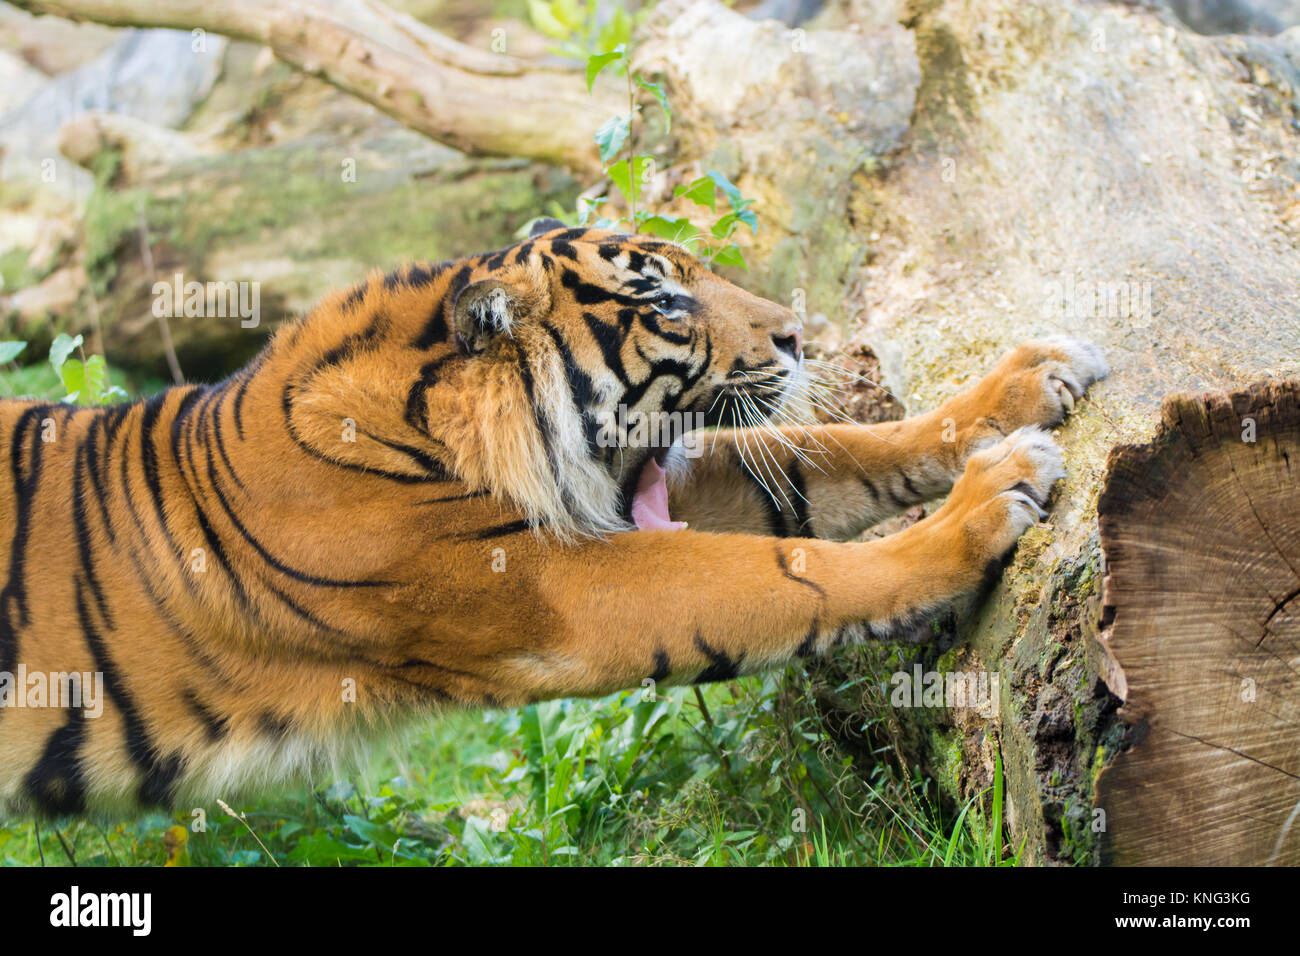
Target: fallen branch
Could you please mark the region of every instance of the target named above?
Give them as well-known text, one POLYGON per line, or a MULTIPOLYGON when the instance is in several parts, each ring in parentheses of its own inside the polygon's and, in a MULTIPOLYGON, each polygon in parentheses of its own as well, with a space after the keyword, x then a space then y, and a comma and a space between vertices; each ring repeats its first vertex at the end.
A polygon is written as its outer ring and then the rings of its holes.
POLYGON ((579 72, 528 65, 517 59, 464 46, 375 0, 288 0, 270 5, 257 0, 231 0, 217 5, 205 0, 16 0, 15 5, 32 13, 121 27, 196 29, 269 46, 280 59, 363 100, 407 126, 469 154, 524 157, 559 164, 585 174, 597 175, 601 170, 591 136, 598 126, 622 105, 617 96, 600 85, 589 95, 579 72))

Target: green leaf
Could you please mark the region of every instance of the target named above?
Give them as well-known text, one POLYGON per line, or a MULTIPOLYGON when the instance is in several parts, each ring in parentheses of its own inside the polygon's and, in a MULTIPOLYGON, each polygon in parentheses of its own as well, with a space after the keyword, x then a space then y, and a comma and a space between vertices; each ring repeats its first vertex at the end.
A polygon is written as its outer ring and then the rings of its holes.
POLYGON ((583 12, 581 4, 574 0, 551 0, 549 5, 553 16, 571 32, 578 32, 583 27, 583 12))
POLYGON ((49 352, 49 361, 56 373, 60 372, 69 355, 83 344, 82 336, 71 337, 64 333, 60 333, 51 344, 49 352))
POLYGON ((528 0, 528 7, 530 19, 538 31, 551 38, 560 40, 567 39, 572 31, 568 28, 558 19, 553 11, 553 5, 545 0, 528 0))
POLYGON ((690 220, 684 217, 670 218, 658 215, 651 215, 644 218, 640 225, 640 231, 675 242, 683 242, 685 237, 693 235, 696 230, 690 220))
POLYGON ((734 211, 739 212, 750 204, 753 200, 745 200, 736 186, 724 175, 716 171, 710 171, 706 174, 727 197, 734 211))
POLYGON ((60 371, 61 379, 68 394, 63 401, 87 405, 102 404, 105 399, 116 394, 123 394, 120 389, 109 387, 107 366, 103 355, 92 355, 84 362, 74 359, 66 359, 60 371))
POLYGON ((83 365, 83 372, 88 401, 91 405, 101 403, 108 389, 108 370, 104 356, 96 354, 89 357, 83 365))
POLYGON ((86 368, 80 360, 69 359, 61 366, 60 371, 61 380, 66 392, 64 401, 71 404, 80 403, 84 394, 86 398, 85 404, 93 404, 93 397, 88 394, 86 368))
POLYGON ((391 851, 392 846, 401 836, 388 827, 380 826, 355 815, 344 814, 343 819, 351 831, 370 843, 391 851))
POLYGON ((620 44, 615 49, 605 53, 595 54, 588 58, 586 70, 586 80, 589 93, 592 91, 595 80, 602 71, 610 64, 623 59, 626 53, 626 44, 620 44))
POLYGON ((596 133, 594 139, 600 150, 600 155, 602 162, 607 162, 619 153, 630 132, 630 117, 626 115, 619 115, 610 118, 603 123, 596 133))
POLYGON ((661 84, 651 83, 638 74, 635 78, 639 85, 654 94, 665 115, 667 123, 665 132, 669 132, 671 128, 672 113, 665 90, 661 84))
POLYGON ((630 202, 635 203, 640 199, 642 188, 642 176, 653 161, 653 157, 645 156, 634 156, 630 167, 628 160, 622 160, 607 168, 606 173, 614 184, 630 202))
POLYGON ((600 30, 595 47, 601 49, 610 49, 617 45, 630 43, 631 38, 633 21, 622 3, 614 5, 611 20, 600 30))
POLYGON ((6 341, 0 341, 0 364, 13 361, 19 354, 23 352, 27 344, 25 341, 10 340, 6 341))
POLYGON ((733 243, 717 251, 712 258, 712 265, 733 266, 747 270, 747 263, 739 247, 733 243))
POLYGON ((679 185, 674 191, 675 196, 684 196, 699 205, 705 206, 716 212, 716 196, 717 188, 713 180, 707 176, 699 178, 688 184, 679 185))
POLYGON ((756 232, 756 218, 752 212, 746 209, 739 212, 728 213, 716 221, 711 230, 715 238, 728 239, 736 229, 738 223, 743 222, 751 226, 751 230, 756 232))

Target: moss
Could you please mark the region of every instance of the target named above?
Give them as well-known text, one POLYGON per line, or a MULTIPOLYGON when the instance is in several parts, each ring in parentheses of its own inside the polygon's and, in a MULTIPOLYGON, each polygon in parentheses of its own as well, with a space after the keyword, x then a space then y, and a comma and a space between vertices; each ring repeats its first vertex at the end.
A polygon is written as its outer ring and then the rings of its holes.
POLYGON ((929 735, 929 751, 932 763, 931 768, 936 784, 945 798, 954 801, 961 801, 962 747, 962 735, 955 729, 946 732, 933 728, 929 735))
POLYGON ((902 22, 913 30, 921 73, 912 120, 912 133, 919 141, 932 143, 960 138, 975 110, 975 96, 968 79, 966 59, 956 33, 936 16, 937 2, 912 2, 902 22))
POLYGON ((35 274, 27 265, 31 251, 21 248, 15 248, 9 250, 0 256, 0 289, 7 293, 33 285, 40 281, 41 277, 35 274))
POLYGON ((99 297, 106 296, 118 272, 118 254, 131 237, 138 235, 141 211, 145 202, 144 192, 132 189, 119 191, 113 187, 121 168, 121 154, 115 151, 107 150, 98 154, 91 163, 96 185, 87 203, 83 224, 86 240, 86 257, 85 268, 94 294, 99 297))

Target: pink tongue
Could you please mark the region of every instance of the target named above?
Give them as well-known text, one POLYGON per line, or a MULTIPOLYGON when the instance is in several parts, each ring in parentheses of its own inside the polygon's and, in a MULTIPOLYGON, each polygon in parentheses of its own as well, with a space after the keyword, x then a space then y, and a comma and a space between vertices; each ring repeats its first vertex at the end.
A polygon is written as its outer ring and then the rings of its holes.
POLYGON ((666 471, 651 457, 643 467, 632 503, 631 514, 636 526, 642 530, 678 530, 686 526, 685 522, 671 521, 669 513, 666 480, 666 471))

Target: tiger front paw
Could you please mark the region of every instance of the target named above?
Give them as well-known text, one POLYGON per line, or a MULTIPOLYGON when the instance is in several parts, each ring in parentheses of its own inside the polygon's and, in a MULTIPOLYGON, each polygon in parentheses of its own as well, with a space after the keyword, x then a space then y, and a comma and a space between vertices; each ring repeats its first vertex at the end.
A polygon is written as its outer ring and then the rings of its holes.
POLYGON ((1061 423, 1090 386, 1108 374, 1109 369, 1099 346, 1067 335, 1026 341, 1003 357, 978 386, 976 400, 985 434, 976 446, 987 443, 999 433, 1004 435, 1026 426, 1052 427, 1061 423))
POLYGON ((996 444, 971 456, 944 509, 961 524, 967 554, 980 566, 1002 557, 1013 548, 1019 537, 1038 520, 1046 516, 1046 507, 1053 485, 1065 475, 1060 450, 1049 433, 1037 427, 1032 426, 1019 429, 996 444))

